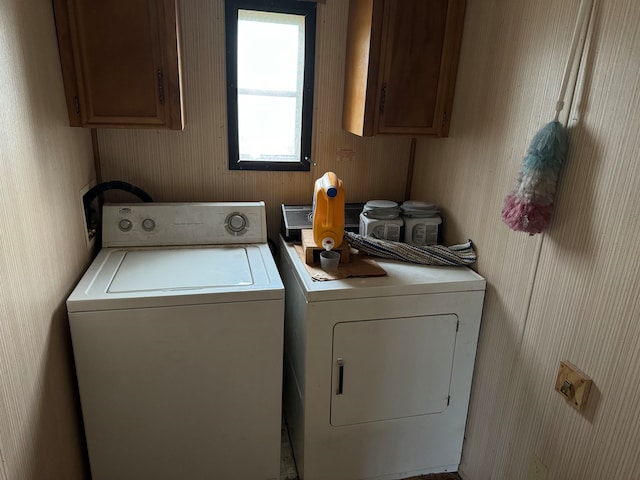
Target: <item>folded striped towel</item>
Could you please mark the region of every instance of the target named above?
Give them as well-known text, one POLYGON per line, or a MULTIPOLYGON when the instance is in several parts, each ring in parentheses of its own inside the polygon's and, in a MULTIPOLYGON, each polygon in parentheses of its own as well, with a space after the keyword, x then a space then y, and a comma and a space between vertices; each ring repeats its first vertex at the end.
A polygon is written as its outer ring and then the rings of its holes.
POLYGON ((414 263, 439 266, 463 266, 473 264, 478 257, 471 240, 461 244, 448 247, 437 245, 419 247, 400 242, 396 242, 379 239, 369 236, 363 236, 350 232, 345 232, 345 237, 351 247, 374 256, 414 263))

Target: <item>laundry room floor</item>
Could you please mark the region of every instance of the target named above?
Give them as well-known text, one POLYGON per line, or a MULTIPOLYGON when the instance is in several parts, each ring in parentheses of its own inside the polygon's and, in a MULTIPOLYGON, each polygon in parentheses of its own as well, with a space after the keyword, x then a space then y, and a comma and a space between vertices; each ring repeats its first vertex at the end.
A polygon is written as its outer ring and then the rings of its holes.
MULTIPOLYGON (((281 457, 280 480, 299 480, 291 446, 285 422, 283 419, 281 431, 281 457)), ((405 479, 406 480, 463 480, 457 473, 443 473, 441 474, 435 474, 416 476, 405 479)))
POLYGON ((283 419, 281 430, 281 450, 280 473, 280 480, 299 480, 291 446, 286 425, 283 419))

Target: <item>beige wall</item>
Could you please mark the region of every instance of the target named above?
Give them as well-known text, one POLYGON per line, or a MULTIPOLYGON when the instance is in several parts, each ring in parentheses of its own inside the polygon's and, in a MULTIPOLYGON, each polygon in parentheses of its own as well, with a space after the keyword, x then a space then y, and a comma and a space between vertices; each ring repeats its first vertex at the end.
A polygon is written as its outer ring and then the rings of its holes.
POLYGON ((68 128, 51 3, 45 0, 0 0, 0 103, 2 107, 0 118, 0 478, 4 480, 77 480, 85 478, 81 431, 65 304, 66 297, 88 263, 89 257, 83 236, 79 191, 94 175, 89 131, 68 128))
MULTIPOLYGON (((190 0, 181 2, 184 95, 186 126, 183 132, 120 130, 98 130, 103 180, 124 180, 135 184, 147 191, 158 201, 217 201, 264 200, 267 204, 268 223, 271 237, 277 234, 280 221, 280 204, 308 204, 312 201, 313 181, 327 171, 334 171, 344 181, 346 202, 363 202, 374 197, 400 199, 404 196, 411 140, 399 137, 363 139, 342 131, 341 126, 346 28, 348 1, 332 0, 318 6, 312 157, 318 164, 309 172, 255 172, 229 171, 227 149, 224 26, 224 0, 190 0), (338 160, 338 149, 355 150, 355 158, 350 161, 338 160)), ((123 195, 114 197, 119 201, 127 200, 123 195)))
POLYGON ((499 219, 504 197, 513 188, 528 142, 541 125, 551 119, 579 0, 470 0, 468 7, 450 139, 441 140, 419 139, 412 196, 442 204, 447 222, 446 237, 448 243, 473 238, 479 251, 478 271, 489 280, 461 470, 465 480, 524 479, 534 453, 549 469, 548 479, 640 479, 640 304, 640 250, 636 239, 640 230, 640 164, 640 93, 640 4, 635 0, 596 2, 591 35, 570 118, 570 155, 561 177, 553 225, 543 237, 512 232, 499 219), (553 389, 559 360, 571 360, 594 378, 595 392, 584 415, 570 408, 553 389))

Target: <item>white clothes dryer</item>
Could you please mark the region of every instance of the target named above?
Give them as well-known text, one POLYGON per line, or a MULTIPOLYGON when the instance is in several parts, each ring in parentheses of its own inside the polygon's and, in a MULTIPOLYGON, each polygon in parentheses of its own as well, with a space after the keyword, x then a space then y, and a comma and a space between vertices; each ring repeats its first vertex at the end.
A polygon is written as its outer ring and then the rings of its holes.
POLYGON ((261 203, 146 203, 104 206, 103 215, 103 247, 67 301, 76 369, 91 471, 93 480, 274 479, 279 477, 284 289, 267 243, 265 206, 261 203))
POLYGON ((465 267, 434 267, 377 259, 387 276, 314 282, 294 246, 281 238, 278 263, 286 290, 285 335, 284 412, 300 477, 304 480, 391 480, 431 473, 456 471, 460 461, 486 280, 470 269, 465 267))

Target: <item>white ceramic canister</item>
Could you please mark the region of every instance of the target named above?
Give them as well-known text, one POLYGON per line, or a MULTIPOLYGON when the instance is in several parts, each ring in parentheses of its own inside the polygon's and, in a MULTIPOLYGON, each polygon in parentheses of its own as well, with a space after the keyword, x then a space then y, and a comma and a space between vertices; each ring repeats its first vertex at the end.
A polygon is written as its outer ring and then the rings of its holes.
POLYGON ((437 244, 442 221, 437 206, 430 203, 414 201, 405 201, 401 207, 404 224, 404 242, 416 246, 424 246, 437 244))
POLYGON ((402 236, 404 224, 403 220, 400 216, 400 208, 396 202, 385 200, 371 200, 365 204, 363 211, 360 215, 359 230, 360 235, 367 236, 372 236, 375 238, 398 242, 402 240, 402 236))

